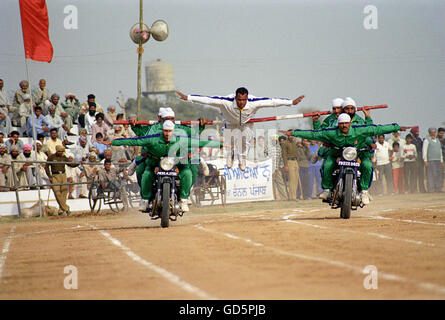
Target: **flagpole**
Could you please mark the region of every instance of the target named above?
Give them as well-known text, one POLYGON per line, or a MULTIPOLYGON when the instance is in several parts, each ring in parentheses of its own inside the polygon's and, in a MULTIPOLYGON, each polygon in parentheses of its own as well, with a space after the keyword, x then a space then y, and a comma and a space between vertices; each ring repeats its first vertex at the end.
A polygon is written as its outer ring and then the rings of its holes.
MULTIPOLYGON (((34 161, 37 161, 37 151, 36 138, 35 119, 34 114, 35 116, 34 104, 30 82, 30 76, 28 60, 25 56, 25 63, 26 67, 27 79, 30 91, 31 103, 31 111, 32 127, 33 145, 35 149, 34 154, 34 161)), ((41 218, 42 216, 42 203, 41 199, 40 180, 40 171, 36 162, 34 162, 34 166, 35 170, 38 192, 39 212, 41 218)))

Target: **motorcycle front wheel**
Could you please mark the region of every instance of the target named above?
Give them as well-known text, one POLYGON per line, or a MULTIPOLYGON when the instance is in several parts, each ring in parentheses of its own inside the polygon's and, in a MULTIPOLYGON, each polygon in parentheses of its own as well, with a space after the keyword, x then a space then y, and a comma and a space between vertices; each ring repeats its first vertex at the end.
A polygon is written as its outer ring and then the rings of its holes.
POLYGON ((163 185, 162 198, 162 202, 161 223, 161 228, 165 228, 169 227, 169 223, 170 217, 169 219, 170 213, 170 184, 168 183, 164 183, 163 185))
POLYGON ((351 210, 352 204, 352 190, 353 174, 348 172, 345 176, 345 181, 343 194, 343 198, 340 217, 344 219, 349 219, 350 217, 351 210))

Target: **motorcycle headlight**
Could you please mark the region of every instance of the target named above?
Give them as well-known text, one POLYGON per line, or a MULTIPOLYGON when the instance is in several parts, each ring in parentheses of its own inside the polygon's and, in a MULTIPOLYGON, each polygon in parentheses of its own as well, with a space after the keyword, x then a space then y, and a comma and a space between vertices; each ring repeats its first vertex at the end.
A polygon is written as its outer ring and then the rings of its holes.
POLYGON ((168 171, 169 171, 174 167, 175 163, 175 162, 174 158, 168 157, 163 157, 160 162, 160 166, 163 170, 168 171))
POLYGON ((342 154, 344 159, 348 161, 352 161, 356 159, 357 155, 357 151, 356 148, 352 147, 348 147, 344 149, 342 154))

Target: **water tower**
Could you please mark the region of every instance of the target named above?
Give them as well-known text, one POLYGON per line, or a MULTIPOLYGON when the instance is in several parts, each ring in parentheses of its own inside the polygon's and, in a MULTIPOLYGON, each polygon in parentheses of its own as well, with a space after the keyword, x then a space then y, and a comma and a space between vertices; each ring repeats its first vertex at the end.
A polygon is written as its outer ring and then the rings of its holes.
POLYGON ((152 97, 155 101, 158 96, 166 96, 170 93, 175 93, 174 76, 173 65, 172 65, 158 59, 145 67, 146 79, 146 92, 142 92, 144 96, 154 96, 152 97))

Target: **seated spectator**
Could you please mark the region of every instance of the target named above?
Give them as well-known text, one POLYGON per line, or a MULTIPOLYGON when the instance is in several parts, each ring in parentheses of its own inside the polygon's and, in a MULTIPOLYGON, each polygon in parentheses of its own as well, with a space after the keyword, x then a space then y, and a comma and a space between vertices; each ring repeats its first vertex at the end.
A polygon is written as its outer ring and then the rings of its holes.
POLYGON ((26 94, 31 94, 31 92, 29 88, 29 83, 27 80, 23 80, 19 82, 20 89, 15 92, 14 97, 13 105, 11 107, 9 111, 9 113, 11 116, 11 121, 13 125, 13 126, 17 127, 21 126, 18 118, 18 110, 20 106, 24 101, 23 96, 26 94))
POLYGON ((80 136, 76 145, 70 149, 74 156, 74 161, 77 162, 85 161, 88 159, 88 155, 91 151, 87 144, 87 138, 83 136, 80 136))
MULTIPOLYGON (((79 132, 79 137, 84 137, 86 140, 87 145, 91 152, 92 144, 91 139, 89 137, 86 129, 85 128, 81 128, 79 132)), ((79 146, 79 139, 77 143, 79 146)))
POLYGON ((96 135, 96 139, 93 143, 93 151, 97 154, 100 159, 104 159, 104 151, 109 148, 107 143, 103 141, 103 136, 99 131, 96 135))
MULTIPOLYGON (((112 167, 112 163, 110 159, 105 159, 103 167, 99 169, 99 181, 100 185, 98 189, 98 195, 103 194, 104 190, 109 190, 120 193, 122 186, 119 177, 119 173, 123 170, 115 167, 112 167)), ((122 198, 126 196, 126 192, 121 192, 122 198)), ((128 176, 124 170, 123 172, 125 178, 128 179, 128 176)), ((126 203, 126 201, 123 198, 122 200, 126 203)))
POLYGON ((9 114, 9 110, 11 106, 11 104, 7 93, 5 89, 4 88, 4 80, 2 79, 0 79, 0 110, 4 111, 5 114, 9 114))
POLYGON ((23 152, 18 154, 17 158, 15 160, 13 155, 16 149, 17 148, 13 148, 11 155, 13 160, 26 161, 31 161, 25 163, 18 163, 16 167, 17 167, 16 172, 17 178, 19 182, 19 186, 35 187, 35 182, 34 165, 32 162, 34 159, 31 158, 32 145, 26 143, 23 147, 23 152))
POLYGON ((101 133, 103 138, 102 141, 110 143, 107 134, 110 129, 110 128, 104 121, 104 116, 102 113, 98 113, 95 115, 96 121, 92 126, 91 135, 91 142, 94 144, 97 133, 101 133))
POLYGON ((20 126, 24 132, 24 136, 26 136, 26 125, 27 119, 31 116, 32 112, 32 109, 33 105, 31 101, 31 97, 28 93, 23 96, 24 101, 19 107, 17 111, 18 113, 17 118, 19 122, 20 126))
POLYGON ((114 106, 110 105, 107 109, 108 112, 104 114, 104 120, 105 122, 110 128, 113 127, 113 124, 116 119, 117 115, 115 111, 116 110, 114 106))
POLYGON ((104 163, 106 159, 108 159, 112 161, 113 166, 115 166, 120 167, 122 163, 123 164, 127 163, 128 159, 127 161, 126 157, 122 157, 122 154, 112 152, 112 149, 106 149, 104 152, 104 157, 101 163, 104 163))
POLYGON ((50 131, 50 137, 46 142, 45 144, 48 149, 50 155, 56 153, 56 148, 59 144, 59 146, 64 146, 64 145, 61 139, 58 138, 58 131, 56 128, 52 128, 50 131))
POLYGON ((36 133, 37 134, 41 134, 48 137, 50 129, 50 125, 48 121, 44 115, 42 115, 42 108, 38 106, 37 105, 34 109, 34 113, 33 114, 31 118, 31 116, 27 119, 26 130, 28 137, 33 137, 33 123, 34 121, 34 125, 36 133))
POLYGON ((51 95, 47 88, 46 87, 46 80, 44 79, 40 79, 39 82, 39 87, 33 90, 33 101, 36 105, 41 107, 44 108, 44 104, 46 100, 50 100, 51 96, 51 95))
POLYGON ((9 166, 11 163, 11 157, 8 152, 8 149, 4 143, 3 143, 1 144, 0 145, 0 191, 9 191, 10 189, 5 187, 13 187, 14 183, 11 166, 9 166))
POLYGON ((44 114, 46 117, 49 113, 49 109, 51 105, 55 107, 55 111, 57 115, 61 117, 64 122, 65 125, 68 129, 69 133, 73 126, 73 120, 69 114, 65 112, 65 111, 60 102, 60 97, 58 94, 54 93, 51 97, 50 103, 45 104, 47 109, 45 113, 44 109, 44 114))
POLYGON ((10 117, 8 116, 8 112, 7 108, 4 108, 0 107, 0 134, 1 132, 4 136, 6 133, 6 135, 10 133, 12 129, 12 125, 10 117))
POLYGON ((89 107, 88 112, 85 114, 84 119, 84 126, 87 131, 88 135, 92 133, 92 127, 96 121, 96 106, 94 102, 89 105, 89 107))
POLYGON ((70 129, 66 126, 64 122, 60 116, 56 114, 56 107, 53 105, 48 106, 49 113, 46 117, 52 129, 57 129, 58 133, 58 135, 62 141, 63 141, 67 144, 69 144, 67 137, 70 132, 70 129))
POLYGON ((61 104, 66 114, 67 113, 71 118, 73 123, 78 123, 78 118, 80 110, 80 103, 78 98, 72 93, 67 93, 65 97, 66 101, 61 104))
POLYGON ((17 131, 12 131, 10 134, 11 138, 7 140, 5 144, 10 154, 13 146, 16 146, 20 149, 18 150, 22 150, 24 143, 19 138, 19 132, 17 131))
POLYGON ((5 143, 4 138, 4 133, 0 131, 0 144, 4 144, 5 143))

